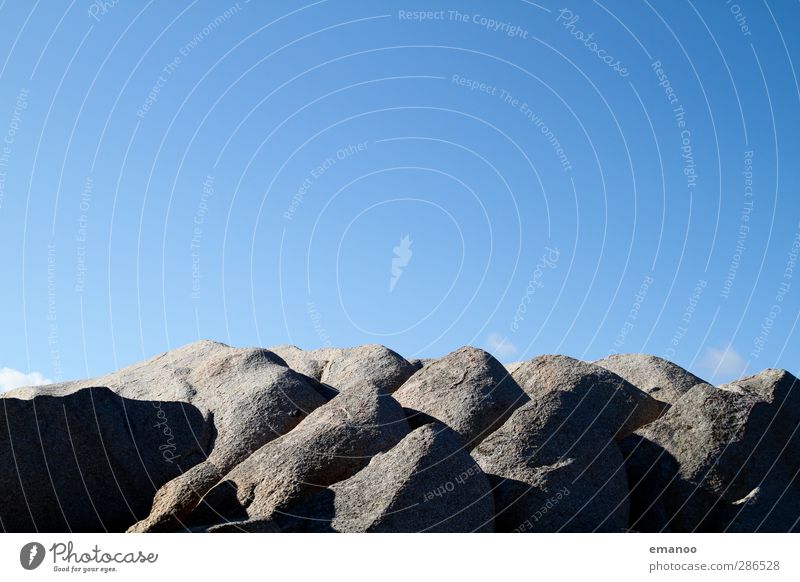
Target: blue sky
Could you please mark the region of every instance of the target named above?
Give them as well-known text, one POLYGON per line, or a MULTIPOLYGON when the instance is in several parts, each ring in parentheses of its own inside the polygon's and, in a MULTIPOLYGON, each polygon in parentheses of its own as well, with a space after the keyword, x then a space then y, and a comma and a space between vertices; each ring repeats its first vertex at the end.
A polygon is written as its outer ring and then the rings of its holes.
POLYGON ((798 193, 800 6, 794 2, 415 2, 28 2, 8 0, 0 4, 0 242, 2 254, 0 385, 98 375, 202 337, 242 346, 293 343, 305 348, 380 342, 409 357, 442 355, 464 344, 483 346, 507 362, 555 352, 593 360, 617 351, 660 354, 717 383, 771 366, 798 372, 800 293, 800 197, 798 193))

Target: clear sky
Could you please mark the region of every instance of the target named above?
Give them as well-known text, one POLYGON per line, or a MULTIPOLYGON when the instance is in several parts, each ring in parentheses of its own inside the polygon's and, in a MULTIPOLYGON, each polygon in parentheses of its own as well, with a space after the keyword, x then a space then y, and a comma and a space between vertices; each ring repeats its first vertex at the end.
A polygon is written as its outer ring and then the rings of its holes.
POLYGON ((800 93, 795 65, 800 65, 800 5, 796 2, 571 1, 450 1, 189 2, 0 0, 0 248, 2 252, 0 387, 97 375, 203 337, 241 346, 292 343, 305 348, 382 343, 409 357, 439 356, 467 343, 487 348, 506 362, 554 352, 591 360, 616 352, 646 352, 666 357, 717 383, 771 366, 798 372, 800 297, 800 147, 800 93))

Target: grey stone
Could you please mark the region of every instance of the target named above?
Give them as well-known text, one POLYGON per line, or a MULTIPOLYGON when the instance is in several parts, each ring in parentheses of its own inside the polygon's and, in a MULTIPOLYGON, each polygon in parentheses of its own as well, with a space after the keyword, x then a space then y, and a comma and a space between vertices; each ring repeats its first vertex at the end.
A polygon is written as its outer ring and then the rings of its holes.
POLYGON ((310 352, 301 349, 293 345, 279 345, 269 347, 268 350, 277 355, 285 362, 288 367, 295 371, 319 381, 321 378, 326 361, 320 360, 312 356, 310 352))
POLYGON ((342 392, 367 384, 374 386, 388 394, 392 393, 400 387, 416 370, 410 363, 393 351, 383 346, 372 344, 342 350, 341 354, 328 361, 321 378, 322 383, 329 385, 342 392))
POLYGON ((466 346, 440 359, 409 361, 379 345, 304 351, 290 345, 264 349, 238 349, 203 340, 99 378, 0 393, 0 530, 17 532, 170 531, 239 532, 324 531, 485 531, 800 532, 800 382, 787 371, 771 369, 716 388, 668 361, 640 354, 615 355, 593 364, 562 356, 543 356, 505 367, 484 351, 466 346))
POLYGON ((629 435, 638 428, 651 422, 660 416, 665 406, 615 374, 599 366, 565 356, 544 355, 526 362, 513 373, 514 378, 522 389, 535 401, 549 394, 556 394, 558 398, 558 409, 581 418, 577 422, 582 426, 594 425, 619 439, 629 435))
POLYGON ((298 515, 302 517, 296 527, 310 531, 367 532, 488 532, 493 530, 494 502, 487 478, 464 448, 457 434, 440 423, 431 423, 413 431, 388 452, 376 455, 366 467, 352 477, 331 486, 328 490, 316 495, 298 515))
POLYGON ((314 491, 350 477, 364 467, 375 454, 388 450, 410 432, 402 408, 393 398, 377 387, 364 384, 344 392, 313 412, 291 432, 263 446, 232 470, 206 494, 187 522, 192 527, 207 527, 226 522, 277 521, 289 518, 294 505, 305 501, 314 491))
MULTIPOLYGON (((800 533, 800 485, 797 472, 793 475, 785 474, 773 476, 771 480, 762 484, 742 499, 726 505, 719 511, 717 529, 720 531, 736 533, 800 533)), ((783 473, 779 467, 776 473, 783 473)))
POLYGON ((394 393, 394 397, 406 408, 426 414, 442 422, 459 433, 469 448, 473 447, 501 425, 515 409, 527 402, 529 398, 497 360, 488 353, 480 349, 467 346, 457 350, 419 370, 394 393))
POLYGON ((526 362, 521 361, 517 361, 519 362, 513 362, 504 364, 504 366, 509 374, 512 374, 521 366, 526 362))
POLYGON ((627 481, 622 456, 617 445, 605 428, 583 423, 581 417, 571 416, 561 409, 563 405, 553 392, 518 408, 500 429, 491 435, 473 450, 472 455, 489 478, 494 492, 496 511, 496 530, 502 532, 618 532, 627 528, 629 511, 627 481))
POLYGON ((36 388, 24 388, 7 394, 29 397, 38 394, 66 395, 87 386, 105 386, 127 399, 184 402, 195 406, 215 429, 215 436, 207 458, 201 464, 164 485, 155 497, 151 514, 146 519, 132 527, 132 531, 166 531, 180 527, 180 520, 188 514, 204 493, 226 473, 260 446, 291 430, 310 412, 326 402, 311 380, 289 369, 281 358, 269 351, 255 348, 237 349, 213 341, 199 341, 168 352, 99 378, 36 388))
POLYGON ((705 383, 705 381, 675 364, 659 357, 645 354, 633 353, 635 354, 616 354, 595 362, 595 364, 611 371, 654 398, 662 402, 673 404, 696 384, 705 383))
MULTIPOLYGON (((776 493, 784 495, 781 505, 791 507, 797 506, 798 438, 797 426, 800 419, 800 385, 795 377, 783 370, 766 370, 760 374, 717 388, 707 384, 695 385, 659 420, 641 429, 626 446, 628 471, 634 498, 634 523, 647 516, 637 509, 662 504, 670 527, 673 531, 721 531, 728 528, 733 518, 737 531, 761 522, 758 512, 779 504, 776 493)), ((779 512, 770 518, 768 530, 782 527, 779 512)))
POLYGON ((0 489, 0 529, 9 532, 86 532, 121 531, 146 515, 157 488, 203 460, 214 438, 213 427, 193 405, 180 402, 126 399, 102 386, 75 390, 63 395, 39 395, 24 400, 10 396, 0 399, 0 489))
POLYGON ((437 358, 415 358, 407 361, 413 366, 416 371, 420 370, 437 360, 437 358))
POLYGON ((314 350, 302 350, 294 346, 280 345, 269 349, 284 359, 288 366, 298 372, 313 378, 340 392, 365 383, 376 386, 387 393, 392 393, 418 369, 417 365, 410 363, 395 352, 383 346, 374 343, 350 348, 321 348, 314 350))

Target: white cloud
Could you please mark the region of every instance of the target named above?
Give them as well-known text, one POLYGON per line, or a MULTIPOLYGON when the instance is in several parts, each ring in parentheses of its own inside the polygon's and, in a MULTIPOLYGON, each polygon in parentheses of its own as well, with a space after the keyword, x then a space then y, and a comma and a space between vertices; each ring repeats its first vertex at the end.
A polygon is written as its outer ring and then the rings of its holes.
POLYGON ((10 368, 4 367, 0 369, 0 392, 11 390, 19 387, 30 386, 36 386, 53 383, 52 381, 46 378, 40 372, 35 372, 28 374, 10 368))
POLYGON ((746 366, 746 362, 744 358, 730 346, 725 347, 727 348, 721 349, 711 347, 707 348, 701 363, 704 368, 711 373, 713 377, 717 378, 730 379, 738 379, 744 374, 746 366))
POLYGON ((487 350, 500 359, 508 358, 518 353, 518 349, 508 338, 497 332, 492 332, 486 337, 487 350))

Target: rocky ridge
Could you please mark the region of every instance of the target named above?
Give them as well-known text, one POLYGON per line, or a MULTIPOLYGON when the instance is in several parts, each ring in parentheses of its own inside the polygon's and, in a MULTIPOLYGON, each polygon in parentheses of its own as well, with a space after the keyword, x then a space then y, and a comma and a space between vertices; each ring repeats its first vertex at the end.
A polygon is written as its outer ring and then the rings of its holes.
POLYGON ((201 340, 103 377, 36 388, 23 388, 0 394, 0 530, 10 532, 239 532, 784 532, 800 530, 800 381, 787 371, 771 369, 717 388, 667 360, 642 354, 615 355, 592 363, 552 354, 505 366, 483 350, 466 346, 438 359, 408 360, 382 345, 304 350, 289 345, 263 349, 241 349, 201 340))

